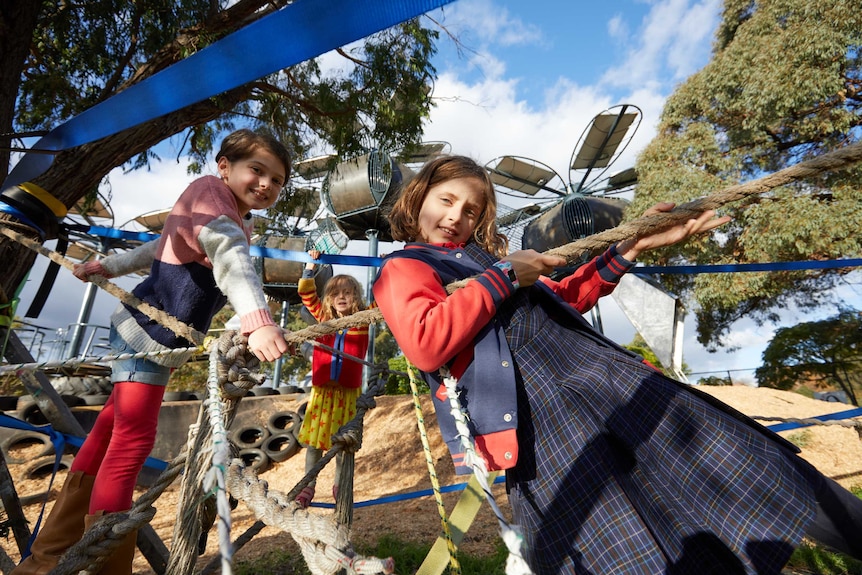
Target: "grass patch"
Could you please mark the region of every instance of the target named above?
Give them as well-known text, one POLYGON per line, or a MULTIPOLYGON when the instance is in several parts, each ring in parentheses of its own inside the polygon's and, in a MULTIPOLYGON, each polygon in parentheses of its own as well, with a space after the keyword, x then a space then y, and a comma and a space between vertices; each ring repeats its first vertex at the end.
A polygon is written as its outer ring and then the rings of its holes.
POLYGON ((811 443, 813 437, 813 433, 809 430, 806 429, 796 433, 791 434, 787 436, 787 440, 793 444, 800 448, 804 448, 811 443))
MULTIPOLYGON (((392 535, 381 535, 375 545, 355 543, 356 552, 361 555, 385 558, 390 556, 394 559, 397 573, 415 573, 431 549, 431 545, 404 542, 392 535)), ((296 552, 274 550, 259 558, 253 560, 237 561, 234 567, 234 575, 256 575, 263 573, 270 575, 311 575, 301 555, 296 552)), ((461 554, 458 557, 463 575, 504 575, 507 551, 501 540, 497 545, 496 553, 489 557, 477 557, 461 554)))
POLYGON ((804 542, 794 552, 787 564, 788 568, 818 575, 862 575, 862 562, 845 555, 830 552, 819 546, 804 542))

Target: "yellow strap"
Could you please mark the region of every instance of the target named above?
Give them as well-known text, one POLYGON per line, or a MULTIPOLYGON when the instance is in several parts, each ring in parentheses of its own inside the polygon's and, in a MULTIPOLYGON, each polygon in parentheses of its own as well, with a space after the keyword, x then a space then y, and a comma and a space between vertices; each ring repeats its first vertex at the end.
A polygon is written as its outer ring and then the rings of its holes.
MULTIPOLYGON (((449 516, 448 523, 451 529, 450 537, 455 546, 460 544, 469 528, 472 524, 485 498, 483 491, 474 474, 449 516)), ((445 537, 441 535, 437 539, 423 562, 415 575, 442 575, 449 562, 448 542, 445 537)), ((488 481, 492 486, 499 472, 489 472, 488 481)))
POLYGON ((31 182, 25 182, 18 185, 18 187, 36 198, 52 211, 57 218, 61 218, 65 217, 67 213, 67 209, 65 205, 43 188, 31 182))
POLYGON ((457 557, 457 545, 451 537, 449 521, 447 517, 438 480, 434 466, 434 462, 428 440, 418 392, 417 375, 418 370, 407 359, 408 375, 417 421, 417 426, 419 431, 431 483, 442 525, 442 533, 441 538, 446 551, 446 562, 450 567, 450 575, 461 575, 461 567, 457 557))

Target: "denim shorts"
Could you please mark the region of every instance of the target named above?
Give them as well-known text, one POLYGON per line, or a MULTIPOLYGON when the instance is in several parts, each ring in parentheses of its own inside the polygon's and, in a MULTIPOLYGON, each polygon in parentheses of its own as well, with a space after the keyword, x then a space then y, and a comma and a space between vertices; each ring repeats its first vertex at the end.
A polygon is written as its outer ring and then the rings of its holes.
MULTIPOLYGON (((172 368, 157 364, 147 358, 138 358, 136 359, 114 360, 112 364, 112 374, 111 379, 112 383, 131 381, 154 385, 165 386, 170 376, 172 368)), ((118 333, 114 326, 110 326, 109 341, 113 354, 136 353, 118 333)))

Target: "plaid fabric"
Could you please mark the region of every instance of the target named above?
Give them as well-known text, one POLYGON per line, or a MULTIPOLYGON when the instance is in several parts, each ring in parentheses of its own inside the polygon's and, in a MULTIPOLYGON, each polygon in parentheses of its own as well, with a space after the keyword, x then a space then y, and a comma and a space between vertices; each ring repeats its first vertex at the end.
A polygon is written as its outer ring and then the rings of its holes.
POLYGON ((779 573, 814 516, 815 502, 809 480, 794 461, 796 455, 775 435, 723 405, 706 399, 683 384, 670 380, 575 321, 563 326, 550 318, 540 303, 547 298, 535 290, 521 290, 498 313, 523 380, 519 393, 519 463, 506 474, 515 520, 523 529, 531 565, 538 574, 574 573, 579 574, 659 573, 690 574, 779 573))

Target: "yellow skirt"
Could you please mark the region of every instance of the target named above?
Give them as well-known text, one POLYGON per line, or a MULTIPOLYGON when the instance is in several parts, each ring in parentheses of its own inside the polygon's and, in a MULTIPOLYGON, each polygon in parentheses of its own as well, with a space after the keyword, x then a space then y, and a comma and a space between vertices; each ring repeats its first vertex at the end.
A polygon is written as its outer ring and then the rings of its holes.
POLYGON ((302 444, 324 450, 331 449, 331 436, 343 425, 353 419, 356 413, 356 402, 361 392, 361 388, 348 389, 338 385, 312 387, 311 396, 308 402, 298 438, 302 444))

